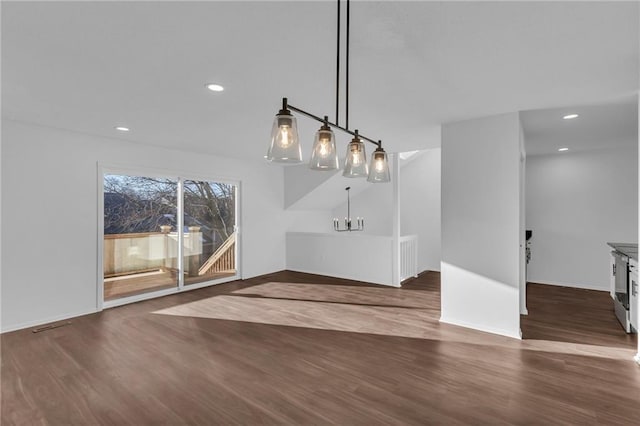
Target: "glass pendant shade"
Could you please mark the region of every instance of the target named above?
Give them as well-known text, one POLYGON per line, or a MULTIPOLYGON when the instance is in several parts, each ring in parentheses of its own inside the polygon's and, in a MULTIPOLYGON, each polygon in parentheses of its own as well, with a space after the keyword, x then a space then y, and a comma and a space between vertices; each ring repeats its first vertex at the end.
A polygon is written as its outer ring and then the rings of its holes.
POLYGON ((383 149, 379 147, 373 152, 371 159, 370 169, 367 181, 373 183, 379 183, 390 182, 390 175, 387 154, 383 149))
POLYGON ((311 158, 309 164, 309 168, 313 170, 337 170, 339 166, 336 148, 334 132, 325 123, 316 133, 311 158))
POLYGON ((368 165, 366 159, 365 147, 363 142, 356 135, 348 145, 343 175, 345 177, 367 177, 368 173, 368 165))
POLYGON ((269 161, 287 163, 298 163, 302 162, 302 155, 299 141, 296 118, 287 110, 281 110, 275 117, 272 130, 271 141, 266 158, 269 161))

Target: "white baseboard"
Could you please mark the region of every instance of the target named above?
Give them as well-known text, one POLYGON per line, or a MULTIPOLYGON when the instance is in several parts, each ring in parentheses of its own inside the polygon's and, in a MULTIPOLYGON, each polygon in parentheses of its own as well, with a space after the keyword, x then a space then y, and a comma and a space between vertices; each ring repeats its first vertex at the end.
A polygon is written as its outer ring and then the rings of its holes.
POLYGON ((467 328, 479 331, 508 337, 520 340, 522 339, 522 333, 520 329, 515 334, 514 332, 502 329, 498 329, 490 327, 480 326, 473 324, 468 323, 461 321, 441 317, 439 321, 448 324, 467 328))
POLYGON ((336 278, 356 281, 365 282, 371 284, 373 284, 394 287, 400 287, 400 285, 396 286, 392 284, 379 282, 373 282, 364 280, 354 276, 344 276, 330 275, 325 272, 314 271, 303 268, 295 268, 287 267, 287 270, 295 272, 305 273, 324 276, 336 278))
POLYGON ((72 319, 73 318, 99 312, 95 309, 90 310, 77 312, 58 315, 50 317, 7 326, 6 327, 3 323, 0 333, 5 333, 42 325, 54 322, 72 319))
POLYGON ((555 286, 581 289, 590 290, 603 291, 610 292, 609 283, 605 286, 601 287, 593 285, 584 285, 572 283, 556 282, 552 282, 536 280, 530 280, 527 284, 539 284, 555 286))

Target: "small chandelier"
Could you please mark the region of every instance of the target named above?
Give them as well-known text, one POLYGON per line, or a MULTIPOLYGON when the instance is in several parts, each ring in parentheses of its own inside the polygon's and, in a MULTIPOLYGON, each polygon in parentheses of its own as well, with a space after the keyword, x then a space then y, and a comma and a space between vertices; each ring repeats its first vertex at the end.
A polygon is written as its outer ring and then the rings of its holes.
POLYGON ((287 98, 282 98, 282 107, 276 115, 273 124, 270 143, 266 158, 269 162, 292 163, 302 163, 302 155, 296 120, 291 111, 297 112, 323 124, 316 134, 309 164, 309 169, 324 171, 337 170, 339 166, 334 135, 332 128, 340 130, 353 136, 347 147, 343 176, 351 178, 367 177, 368 182, 375 183, 390 182, 390 176, 387 154, 382 147, 382 140, 374 140, 359 134, 358 130, 353 131, 349 130, 349 48, 350 18, 350 0, 347 0, 346 35, 346 117, 346 127, 341 127, 338 122, 339 112, 340 50, 340 0, 337 0, 337 29, 336 106, 335 123, 329 121, 328 116, 322 118, 289 104, 287 98), (377 145, 368 165, 364 141, 377 145))
POLYGON ((334 230, 338 232, 349 232, 364 231, 364 217, 357 217, 355 228, 350 215, 350 187, 346 187, 345 189, 347 192, 347 215, 344 220, 344 228, 341 228, 340 221, 337 217, 333 219, 334 230))

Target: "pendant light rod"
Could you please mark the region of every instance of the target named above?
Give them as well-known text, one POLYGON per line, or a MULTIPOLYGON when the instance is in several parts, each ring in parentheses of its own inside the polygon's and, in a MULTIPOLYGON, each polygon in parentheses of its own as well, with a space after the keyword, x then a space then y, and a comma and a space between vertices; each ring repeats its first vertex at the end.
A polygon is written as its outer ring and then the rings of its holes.
MULTIPOLYGON (((352 131, 337 124, 326 120, 326 124, 330 126, 338 129, 353 136, 356 136, 362 139, 375 145, 380 148, 382 147, 382 141, 380 140, 377 141, 368 137, 364 136, 357 131, 352 131)), ((325 123, 325 119, 303 110, 292 105, 288 103, 287 98, 283 98, 283 110, 289 109, 299 113, 315 120, 321 123, 325 123)))
POLYGON ((340 70, 340 21, 340 16, 341 10, 340 0, 337 0, 337 45, 336 52, 337 50, 336 61, 336 83, 335 106, 335 121, 337 125, 339 122, 339 92, 340 70))
POLYGON ((349 62, 350 54, 349 56, 350 34, 350 0, 347 0, 346 13, 346 75, 345 79, 346 83, 345 110, 345 123, 347 130, 349 127, 349 62))
POLYGON ((347 216, 350 223, 351 218, 350 213, 350 187, 346 187, 347 195, 347 216))

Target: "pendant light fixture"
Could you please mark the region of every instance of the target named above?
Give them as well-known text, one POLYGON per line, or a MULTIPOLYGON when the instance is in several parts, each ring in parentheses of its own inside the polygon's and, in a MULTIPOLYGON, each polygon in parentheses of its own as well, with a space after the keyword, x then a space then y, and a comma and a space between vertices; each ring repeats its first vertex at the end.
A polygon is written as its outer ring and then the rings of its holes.
POLYGON ((322 118, 289 104, 287 98, 282 98, 282 108, 275 117, 272 130, 271 141, 266 158, 269 162, 296 163, 302 162, 302 155, 299 140, 296 120, 291 111, 297 112, 323 124, 316 133, 309 168, 313 170, 335 170, 339 168, 334 134, 332 128, 340 130, 354 137, 348 145, 344 166, 343 176, 351 178, 362 177, 367 177, 368 182, 375 183, 389 182, 390 178, 387 154, 382 147, 383 143, 359 134, 358 130, 353 131, 349 130, 349 46, 350 24, 350 0, 346 1, 346 78, 345 127, 339 126, 340 38, 341 29, 340 20, 341 1, 337 0, 337 44, 336 67, 336 106, 335 123, 328 120, 328 116, 322 118), (375 144, 376 148, 372 155, 370 166, 367 161, 364 141, 375 144))
POLYGON ((283 101, 282 108, 275 117, 272 129, 271 141, 266 158, 270 161, 288 163, 298 163, 302 161, 302 157, 297 128, 297 123, 296 119, 287 108, 286 97, 283 101))
POLYGON ((364 143, 359 139, 358 130, 355 130, 355 135, 351 142, 348 144, 347 149, 343 174, 344 177, 354 178, 359 177, 367 177, 369 170, 367 163, 365 148, 364 143))
POLYGON ((368 182, 377 183, 390 182, 390 174, 388 162, 387 154, 380 146, 372 153, 371 163, 369 167, 368 182))
POLYGON ((311 158, 309 164, 309 168, 313 170, 335 170, 339 168, 334 134, 328 124, 328 117, 325 115, 323 124, 321 127, 316 133, 311 158))

